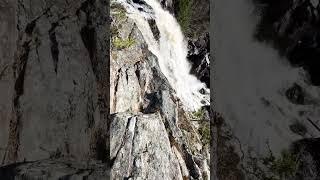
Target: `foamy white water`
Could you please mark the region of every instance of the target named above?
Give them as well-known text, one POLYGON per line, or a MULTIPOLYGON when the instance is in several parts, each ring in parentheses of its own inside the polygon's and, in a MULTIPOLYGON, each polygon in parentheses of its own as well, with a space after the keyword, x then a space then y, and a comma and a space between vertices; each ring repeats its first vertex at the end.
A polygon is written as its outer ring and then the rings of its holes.
POLYGON ((314 129, 299 112, 304 111, 309 117, 313 116, 318 120, 319 106, 316 111, 314 105, 296 105, 289 102, 285 95, 285 91, 296 82, 304 88, 313 99, 319 98, 319 90, 305 83, 305 77, 302 69, 291 67, 286 60, 279 57, 277 51, 265 44, 255 41, 253 37, 255 27, 258 22, 257 16, 253 14, 254 8, 250 0, 223 0, 216 3, 214 23, 215 29, 215 71, 214 85, 216 104, 217 110, 222 113, 228 123, 232 126, 232 130, 240 140, 243 146, 250 147, 254 147, 254 150, 261 153, 267 150, 266 141, 269 141, 272 150, 279 151, 287 147, 294 140, 302 138, 290 131, 289 126, 294 122, 298 121, 304 124, 308 127, 307 137, 317 133, 314 129))
POLYGON ((189 63, 187 59, 187 43, 179 25, 175 18, 168 11, 164 10, 156 0, 144 0, 152 9, 149 9, 145 6, 133 3, 131 0, 116 0, 126 8, 129 17, 133 19, 141 32, 145 40, 148 45, 148 49, 157 57, 160 68, 162 72, 168 80, 170 84, 176 92, 176 94, 181 101, 185 109, 192 111, 197 110, 203 106, 210 104, 210 91, 205 84, 201 82, 194 76, 190 74, 191 65, 189 63), (155 19, 158 28, 160 33, 160 37, 159 42, 156 41, 147 21, 151 18, 155 19), (206 93, 202 95, 199 91, 203 88, 206 93), (145 11, 138 10, 139 7, 145 11))

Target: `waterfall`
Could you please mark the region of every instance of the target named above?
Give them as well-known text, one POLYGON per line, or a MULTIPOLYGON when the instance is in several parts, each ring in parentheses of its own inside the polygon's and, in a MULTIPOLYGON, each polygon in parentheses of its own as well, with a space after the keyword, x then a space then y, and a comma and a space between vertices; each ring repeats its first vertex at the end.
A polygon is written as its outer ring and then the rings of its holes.
POLYGON ((148 49, 157 57, 160 68, 163 73, 181 101, 185 109, 191 111, 197 110, 203 106, 210 104, 210 91, 205 84, 201 82, 194 76, 190 74, 191 65, 189 63, 187 59, 188 48, 187 47, 187 43, 179 25, 174 16, 162 8, 160 4, 157 0, 152 0, 138 1, 141 3, 135 3, 131 0, 116 0, 126 8, 128 16, 133 19, 144 38, 148 46, 148 49), (151 18, 155 20, 157 26, 160 33, 160 37, 159 42, 155 40, 148 22, 151 18), (200 94, 201 90, 205 92, 200 94))
MULTIPOLYGON (((286 98, 285 91, 295 83, 297 83, 305 89, 311 95, 316 97, 318 93, 316 89, 305 83, 305 74, 301 68, 295 68, 291 67, 286 59, 280 57, 275 49, 262 42, 257 42, 254 38, 254 32, 259 19, 255 12, 253 3, 249 0, 224 0, 216 3, 215 10, 214 24, 215 28, 215 76, 214 87, 217 111, 222 113, 228 123, 232 126, 232 130, 239 138, 244 145, 250 146, 255 148, 255 150, 263 152, 266 148, 266 141, 269 141, 270 145, 273 150, 280 150, 288 146, 291 141, 300 138, 300 137, 290 131, 289 126, 298 121, 309 125, 299 113, 300 111, 314 112, 312 106, 301 106, 293 104, 286 98)), ((310 112, 308 116, 313 115, 310 112)))

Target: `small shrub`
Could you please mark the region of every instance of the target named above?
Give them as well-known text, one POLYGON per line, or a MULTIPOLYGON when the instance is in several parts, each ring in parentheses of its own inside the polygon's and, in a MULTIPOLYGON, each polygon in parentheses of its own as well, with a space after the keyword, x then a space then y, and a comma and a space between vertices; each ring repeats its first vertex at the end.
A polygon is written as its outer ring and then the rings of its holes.
POLYGON ((180 0, 178 3, 177 19, 180 25, 183 32, 186 33, 187 33, 189 25, 190 25, 191 17, 192 4, 191 0, 180 0))
POLYGON ((205 112, 203 108, 200 108, 200 109, 192 113, 192 116, 197 119, 199 120, 203 120, 204 118, 205 112))
POLYGON ((177 20, 178 21, 185 36, 189 38, 196 38, 209 32, 210 16, 210 8, 209 4, 210 4, 209 0, 181 0, 177 1, 174 1, 174 10, 177 20))
POLYGON ((277 159, 272 162, 271 167, 271 171, 278 175, 281 179, 285 178, 289 178, 293 176, 297 166, 297 163, 296 156, 286 150, 285 150, 281 152, 281 156, 277 159))
POLYGON ((204 145, 209 145, 211 140, 210 125, 210 123, 208 121, 202 120, 200 124, 200 126, 198 130, 198 131, 201 136, 201 140, 204 145))
POLYGON ((271 174, 271 176, 265 178, 265 179, 276 180, 289 179, 293 177, 297 167, 297 158, 294 154, 287 150, 283 150, 281 153, 280 157, 277 158, 273 156, 272 152, 268 157, 262 158, 262 163, 267 167, 271 174))
POLYGON ((135 44, 135 40, 132 38, 123 39, 116 37, 114 38, 113 39, 113 46, 118 49, 122 49, 127 48, 135 44))

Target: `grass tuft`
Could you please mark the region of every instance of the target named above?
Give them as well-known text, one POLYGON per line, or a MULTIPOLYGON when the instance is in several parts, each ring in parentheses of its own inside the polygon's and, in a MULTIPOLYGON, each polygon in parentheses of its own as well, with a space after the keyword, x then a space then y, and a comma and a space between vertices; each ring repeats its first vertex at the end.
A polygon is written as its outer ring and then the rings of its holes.
POLYGON ((135 44, 136 43, 134 39, 132 38, 123 39, 116 37, 114 39, 113 37, 113 41, 112 43, 114 47, 118 49, 122 49, 127 48, 135 44))
POLYGON ((294 154, 287 150, 283 150, 278 158, 274 157, 272 153, 269 154, 269 156, 262 159, 264 165, 268 168, 272 175, 265 179, 280 180, 285 179, 289 179, 293 177, 296 171, 298 164, 297 158, 294 154))

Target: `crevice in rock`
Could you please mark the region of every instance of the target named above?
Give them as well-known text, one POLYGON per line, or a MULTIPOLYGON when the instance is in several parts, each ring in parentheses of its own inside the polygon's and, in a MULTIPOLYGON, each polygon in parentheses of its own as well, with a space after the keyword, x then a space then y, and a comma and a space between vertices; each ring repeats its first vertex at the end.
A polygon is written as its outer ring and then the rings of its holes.
MULTIPOLYGON (((139 83, 139 85, 141 89, 141 91, 144 91, 144 87, 146 86, 146 77, 141 75, 144 75, 142 74, 141 73, 141 62, 139 61, 134 64, 135 74, 139 83)), ((142 94, 144 94, 143 92, 142 94)))
POLYGON ((3 76, 4 76, 7 69, 8 69, 9 65, 5 65, 4 67, 0 72, 0 80, 1 80, 3 76))
MULTIPOLYGON (((41 17, 49 12, 51 7, 49 7, 45 9, 42 13, 29 23, 27 24, 25 29, 24 30, 25 33, 29 36, 31 36, 33 31, 34 31, 34 29, 36 25, 36 23, 41 17)), ((25 12, 25 8, 22 2, 20 1, 18 1, 19 5, 19 7, 21 6, 24 10, 25 12)), ((17 29, 19 32, 21 28, 19 26, 19 22, 17 25, 17 29)))
MULTIPOLYGON (((27 35, 27 40, 22 43, 22 45, 18 46, 17 51, 17 57, 13 66, 13 76, 15 80, 14 86, 13 107, 11 115, 11 118, 9 126, 9 138, 7 148, 7 153, 8 157, 3 158, 10 162, 14 162, 17 160, 20 141, 20 132, 21 126, 20 122, 21 118, 20 99, 24 92, 24 84, 26 68, 30 50, 30 43, 31 41, 28 35, 32 34, 33 28, 34 30, 35 23, 31 23, 25 31, 27 35)), ((20 40, 22 39, 20 36, 20 40)), ((24 34, 21 35, 24 36, 24 34)))
POLYGON ((315 128, 316 129, 320 132, 320 128, 315 122, 314 124, 314 120, 313 122, 310 118, 307 118, 308 122, 310 122, 315 128))
POLYGON ((94 107, 93 102, 90 96, 89 102, 87 104, 87 114, 86 112, 87 118, 87 128, 90 129, 94 126, 95 123, 94 118, 94 114, 93 116, 94 111, 94 107))
MULTIPOLYGON (((96 62, 94 61, 96 50, 96 34, 95 29, 91 27, 88 25, 87 25, 82 28, 80 33, 81 35, 82 40, 87 50, 88 50, 89 56, 92 62, 93 68, 97 67, 96 66, 96 62)), ((95 73, 95 70, 94 71, 95 73)))
POLYGON ((14 65, 18 66, 13 68, 15 69, 14 76, 17 76, 14 87, 16 95, 14 99, 14 105, 17 105, 19 97, 23 94, 24 88, 24 84, 25 72, 30 49, 29 42, 25 42, 22 47, 23 48, 22 52, 23 51, 22 55, 19 57, 19 61, 14 65))
POLYGON ((80 8, 77 12, 78 15, 80 10, 84 12, 86 15, 86 25, 81 28, 80 33, 82 40, 89 54, 93 71, 97 79, 98 77, 98 61, 96 56, 97 46, 97 36, 95 27, 93 26, 93 22, 94 18, 92 12, 96 11, 95 10, 95 4, 94 6, 95 1, 93 0, 88 0, 82 3, 80 8))
POLYGON ((129 174, 128 177, 133 177, 133 175, 135 171, 135 167, 134 162, 135 164, 135 159, 134 152, 132 150, 134 149, 135 145, 135 141, 134 141, 136 136, 139 132, 138 131, 138 125, 136 123, 138 122, 136 118, 136 116, 135 118, 134 116, 130 118, 129 122, 132 123, 131 121, 134 120, 135 122, 136 120, 135 125, 133 132, 132 139, 132 143, 130 151, 130 157, 131 157, 133 158, 129 159, 130 163, 129 161, 128 174, 129 174), (134 118, 136 119, 133 119, 134 118))
POLYGON ((103 137, 105 137, 101 131, 98 131, 96 134, 96 139, 95 150, 96 158, 97 160, 101 160, 104 164, 108 159, 108 155, 109 156, 106 143, 106 139, 103 137))
POLYGON ((126 142, 125 140, 127 139, 128 135, 128 131, 130 124, 130 120, 129 118, 126 126, 126 131, 124 132, 126 132, 122 138, 121 140, 121 144, 118 150, 117 151, 117 152, 114 158, 111 159, 111 167, 113 167, 114 163, 118 156, 118 155, 123 147, 124 147, 126 142))
POLYGON ((35 27, 37 19, 34 20, 27 24, 26 28, 25 29, 25 33, 30 36, 31 34, 32 36, 32 33, 35 27))
POLYGON ((197 179, 200 177, 201 177, 201 172, 200 174, 199 169, 193 158, 193 156, 189 151, 187 147, 187 145, 182 142, 178 143, 173 135, 173 134, 168 121, 167 118, 163 117, 164 121, 164 124, 168 134, 171 146, 175 146, 177 149, 181 154, 182 155, 188 169, 189 173, 191 177, 197 179))
POLYGON ((133 65, 135 66, 135 73, 137 78, 140 85, 141 87, 140 80, 140 70, 138 69, 138 65, 137 64, 133 65))
POLYGON ((114 94, 113 105, 112 110, 115 111, 116 111, 116 109, 117 95, 116 97, 117 94, 119 81, 121 73, 121 68, 120 68, 117 73, 115 80, 115 85, 114 94))
POLYGON ((128 74, 128 69, 125 70, 125 74, 127 85, 129 82, 129 80, 128 77, 129 79, 128 74))
POLYGON ((54 68, 55 73, 57 74, 57 69, 59 58, 59 47, 58 42, 56 36, 55 28, 58 26, 58 22, 54 22, 56 23, 52 23, 51 27, 49 31, 49 36, 51 48, 51 55, 53 60, 54 68))

